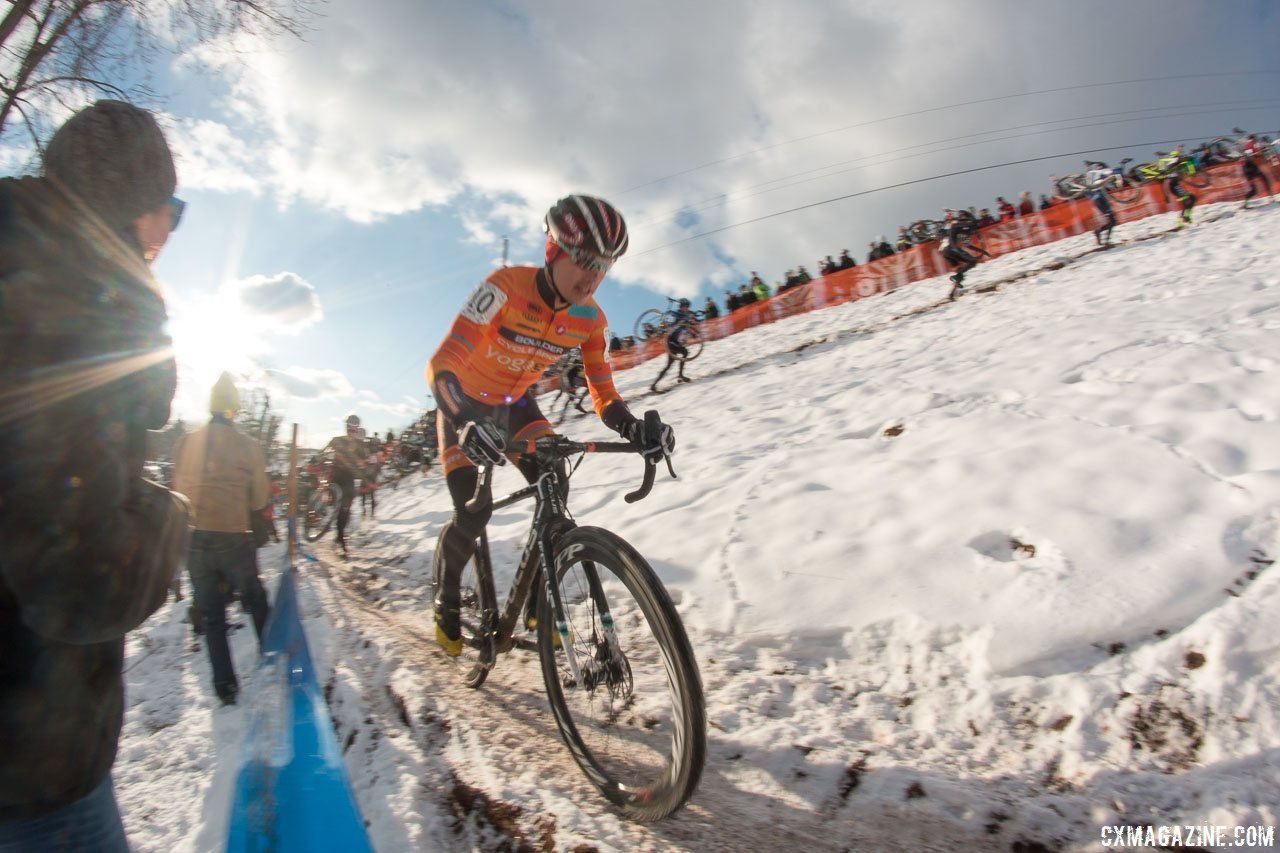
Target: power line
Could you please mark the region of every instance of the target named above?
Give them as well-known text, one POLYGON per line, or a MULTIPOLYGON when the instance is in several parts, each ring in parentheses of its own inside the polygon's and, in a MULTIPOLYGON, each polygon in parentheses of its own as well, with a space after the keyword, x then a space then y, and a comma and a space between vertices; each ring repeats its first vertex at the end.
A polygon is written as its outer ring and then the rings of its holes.
POLYGON ((723 205, 732 200, 750 198, 851 171, 952 150, 1048 133, 1062 132, 1136 121, 1150 121, 1216 113, 1258 110, 1268 108, 1241 106, 1251 104, 1275 104, 1278 100, 1273 98, 1150 108, 1051 120, 969 134, 898 148, 897 154, 943 144, 951 147, 923 151, 868 163, 864 162, 882 156, 878 153, 826 165, 768 180, 745 187, 743 192, 731 195, 721 194, 636 223, 640 226, 671 221, 686 212, 697 213, 723 205), (1118 119, 1114 121, 1079 124, 977 140, 959 145, 953 143, 993 134, 1026 130, 1074 121, 1177 109, 1190 106, 1194 111, 1118 119), (827 171, 855 163, 865 164, 835 171, 827 171), (1197 110, 1201 107, 1217 107, 1209 110, 1197 110))
POLYGON ((969 174, 1065 157, 1079 156, 1100 152, 1141 147, 1181 144, 1181 138, 1094 148, 1037 157, 972 168, 906 181, 822 200, 716 228, 651 248, 627 257, 637 257, 743 226, 840 201, 922 183, 969 174))
POLYGON ((1215 72, 1200 74, 1171 75, 1160 77, 1139 78, 1101 83, 1081 84, 978 99, 948 105, 932 107, 873 119, 782 141, 708 162, 635 185, 620 192, 620 196, 675 178, 718 165, 795 143, 899 119, 998 101, 1085 89, 1153 82, 1233 76, 1248 76, 1280 74, 1280 69, 1232 72, 1215 72))

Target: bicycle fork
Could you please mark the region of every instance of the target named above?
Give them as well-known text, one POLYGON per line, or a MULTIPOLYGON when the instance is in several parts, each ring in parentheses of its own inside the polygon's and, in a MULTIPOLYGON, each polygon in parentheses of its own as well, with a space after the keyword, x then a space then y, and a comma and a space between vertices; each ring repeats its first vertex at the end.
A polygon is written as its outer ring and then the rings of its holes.
POLYGON ((580 663, 575 645, 576 638, 570 630, 562 591, 560 587, 558 569, 562 563, 571 561, 582 545, 569 546, 560 553, 554 566, 545 556, 549 552, 544 544, 542 551, 542 568, 546 594, 552 605, 554 630, 564 651, 572 685, 567 685, 591 690, 601 683, 609 681, 611 673, 616 669, 621 669, 625 661, 615 629, 613 618, 594 561, 582 560, 581 567, 598 620, 598 625, 593 625, 592 630, 599 633, 604 646, 584 665, 580 663))
MULTIPOLYGON (((585 674, 576 653, 575 638, 569 629, 568 617, 560 582, 560 568, 570 563, 583 546, 571 545, 556 554, 552 531, 555 527, 549 520, 541 525, 539 536, 539 559, 546 595, 551 605, 554 630, 564 651, 567 665, 574 686, 591 689, 601 681, 602 668, 606 670, 614 664, 621 664, 624 660, 614 626, 612 615, 594 561, 582 560, 582 569, 599 622, 592 630, 598 630, 608 651, 607 659, 603 660, 593 657, 585 674)), ((541 502, 551 516, 561 516, 563 511, 557 483, 550 477, 539 480, 541 502)))

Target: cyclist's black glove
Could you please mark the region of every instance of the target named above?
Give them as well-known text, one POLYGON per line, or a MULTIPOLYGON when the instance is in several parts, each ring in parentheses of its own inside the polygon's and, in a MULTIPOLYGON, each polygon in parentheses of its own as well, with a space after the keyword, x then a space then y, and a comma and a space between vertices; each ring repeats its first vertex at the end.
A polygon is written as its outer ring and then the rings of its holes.
POLYGON ((622 437, 635 445, 638 451, 648 458, 655 459, 659 456, 669 456, 674 450, 675 442, 673 429, 661 421, 656 410, 648 410, 643 420, 631 417, 620 425, 618 430, 622 437))
POLYGON ((468 422, 459 434, 459 445, 464 454, 476 465, 501 465, 505 463, 505 452, 506 442, 502 431, 491 422, 485 420, 468 422))

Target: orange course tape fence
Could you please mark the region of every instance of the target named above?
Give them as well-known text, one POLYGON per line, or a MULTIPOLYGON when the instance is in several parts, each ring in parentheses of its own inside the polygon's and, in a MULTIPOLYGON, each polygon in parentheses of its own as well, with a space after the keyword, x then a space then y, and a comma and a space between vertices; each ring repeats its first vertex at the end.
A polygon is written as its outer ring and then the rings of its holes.
MULTIPOLYGON (((938 241, 910 248, 885 258, 826 275, 715 319, 702 322, 699 327, 705 341, 715 340, 785 318, 887 292, 918 281, 946 274, 951 268, 941 256, 938 241)), ((1102 225, 1103 216, 1088 198, 1060 202, 1046 209, 981 228, 978 242, 994 257, 1090 232, 1102 225)), ((1197 199, 1197 205, 1242 200, 1249 189, 1240 163, 1226 163, 1208 167, 1209 185, 1201 189, 1182 183, 1197 199)), ((1181 202, 1171 196, 1162 182, 1143 185, 1140 197, 1130 205, 1111 202, 1118 224, 1181 209, 1181 202)), ((613 370, 625 370, 666 353, 664 340, 649 340, 610 354, 613 370)), ((559 379, 549 376, 538 383, 535 394, 557 389, 559 379)), ((1276 175, 1267 176, 1275 183, 1276 175)))

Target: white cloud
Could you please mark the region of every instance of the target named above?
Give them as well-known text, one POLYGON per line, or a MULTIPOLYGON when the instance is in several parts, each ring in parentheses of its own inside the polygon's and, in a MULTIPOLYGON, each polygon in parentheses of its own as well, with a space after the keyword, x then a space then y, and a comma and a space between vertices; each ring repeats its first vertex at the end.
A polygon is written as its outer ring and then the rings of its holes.
POLYGON ((317 369, 294 366, 282 369, 266 369, 266 383, 293 398, 304 401, 345 399, 354 393, 354 388, 344 374, 339 371, 328 369, 317 369))
MULTIPOLYGON (((639 256, 693 234, 903 180, 1045 153, 1145 139, 1135 126, 1039 136, 971 147, 943 144, 935 154, 889 163, 882 159, 929 140, 944 140, 997 127, 1245 94, 1252 84, 1274 84, 1274 78, 1210 78, 1079 90, 941 109, 1017 93, 1194 72, 1198 68, 1267 67, 1267 39, 1280 13, 1211 5, 1176 17, 1155 1, 1058 5, 981 0, 966 4, 740 0, 585 7, 573 0, 550 0, 528 16, 501 5, 387 0, 374 11, 351 0, 333 0, 314 34, 281 50, 242 51, 234 57, 199 54, 225 77, 227 138, 255 138, 253 162, 229 145, 192 173, 231 182, 237 162, 286 202, 301 200, 364 222, 464 200, 463 227, 478 242, 506 233, 537 241, 541 211, 566 191, 598 192, 616 202, 632 223, 637 256, 616 267, 619 282, 670 282, 677 288, 748 266, 775 273, 869 241, 942 206, 988 205, 996 195, 1046 189, 1050 163, 827 205, 639 256), (847 171, 781 189, 765 184, 831 164, 847 171), (1090 62, 1083 63, 1079 41, 1061 36, 1099 19, 1107 26, 1087 26, 1090 62), (1242 39, 1206 39, 1201 14, 1242 39), (676 214, 683 209, 697 211, 693 229, 676 214)), ((1149 134, 1190 135, 1191 118, 1152 123, 1149 134)), ((211 128, 189 146, 193 157, 223 137, 211 128)))
POLYGON ((282 272, 270 277, 258 275, 229 285, 238 302, 255 320, 264 331, 293 334, 321 320, 324 316, 319 297, 314 287, 293 272, 282 272))
POLYGON ((237 136, 227 124, 208 120, 172 119, 167 123, 166 131, 170 146, 174 152, 180 187, 228 192, 244 192, 256 195, 263 189, 255 152, 245 140, 237 136))

